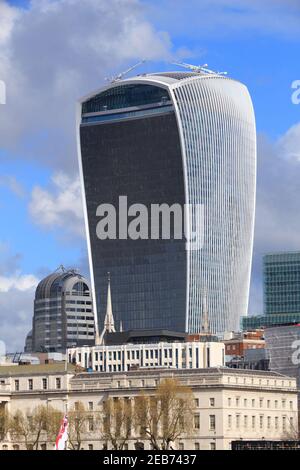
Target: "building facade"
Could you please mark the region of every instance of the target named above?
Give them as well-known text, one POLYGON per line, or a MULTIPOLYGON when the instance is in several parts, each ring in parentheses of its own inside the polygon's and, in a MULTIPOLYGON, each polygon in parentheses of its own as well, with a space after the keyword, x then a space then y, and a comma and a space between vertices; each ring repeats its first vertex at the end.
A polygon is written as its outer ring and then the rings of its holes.
POLYGON ((169 72, 144 75, 124 80, 119 80, 80 100, 77 118, 78 152, 81 171, 91 276, 99 323, 103 324, 105 313, 107 271, 111 272, 111 281, 114 294, 114 313, 117 327, 122 320, 124 330, 161 328, 196 333, 200 331, 203 301, 206 295, 211 331, 217 333, 238 329, 240 316, 247 312, 253 237, 256 179, 256 138, 254 114, 247 88, 239 82, 214 73, 169 72), (186 237, 177 238, 171 221, 170 236, 163 236, 161 228, 155 227, 154 233, 131 239, 118 217, 122 210, 132 216, 137 214, 137 204, 145 206, 149 212, 153 204, 186 207, 186 237), (104 203, 112 205, 116 210, 116 238, 99 239, 97 229, 103 210, 98 207, 104 203), (126 196, 126 202, 120 202, 120 196, 126 196))
POLYGON ((26 352, 65 352, 68 347, 84 345, 92 345, 95 341, 95 326, 91 290, 88 282, 84 277, 72 270, 60 269, 42 280, 38 285, 35 293, 34 308, 34 314, 32 324, 32 330, 27 337, 25 348, 26 352))
MULTIPOLYGON (((141 370, 124 373, 76 373, 70 364, 66 371, 64 364, 54 365, 0 367, 0 398, 1 406, 13 414, 20 409, 30 413, 39 404, 50 405, 64 413, 66 409, 71 409, 79 402, 83 403, 90 416, 101 411, 104 403, 109 397, 117 399, 124 398, 132 400, 142 391, 151 395, 159 383, 166 378, 175 378, 192 389, 194 397, 193 424, 188 433, 181 436, 174 444, 174 448, 182 450, 219 450, 230 449, 232 440, 277 440, 285 437, 295 429, 298 415, 297 408, 297 389, 295 379, 272 372, 242 371, 223 368, 217 368, 193 370, 141 370)), ((81 448, 93 450, 102 449, 105 443, 91 420, 83 430, 81 448)), ((0 443, 2 449, 24 448, 24 443, 7 438, 0 443)), ((133 429, 125 447, 132 451, 139 437, 133 429)), ((54 443, 41 439, 39 448, 52 450, 54 443)), ((145 449, 150 449, 149 441, 144 440, 145 449)))
POLYGON ((95 371, 104 372, 113 372, 120 371, 125 372, 132 369, 145 368, 158 368, 165 367, 173 369, 196 369, 208 367, 220 367, 225 365, 225 348, 223 343, 217 342, 159 342, 157 343, 113 345, 109 346, 104 345, 91 347, 72 348, 67 350, 69 362, 77 364, 84 368, 89 368, 95 371))
POLYGON ((230 356, 244 356, 246 351, 250 349, 265 349, 264 330, 253 330, 255 331, 241 332, 228 336, 224 335, 225 354, 230 356))
POLYGON ((296 323, 300 323, 300 252, 280 252, 278 253, 271 253, 264 256, 263 261, 264 306, 264 316, 252 316, 243 318, 243 330, 256 328, 296 323))

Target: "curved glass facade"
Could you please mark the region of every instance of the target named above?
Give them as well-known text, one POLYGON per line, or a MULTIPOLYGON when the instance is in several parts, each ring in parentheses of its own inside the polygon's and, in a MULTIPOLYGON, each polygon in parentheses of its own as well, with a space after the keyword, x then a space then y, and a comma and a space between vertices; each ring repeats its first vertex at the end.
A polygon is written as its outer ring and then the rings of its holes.
MULTIPOLYGON (((134 117, 113 122, 87 122, 80 116, 79 153, 86 207, 86 218, 92 278, 96 297, 99 322, 103 323, 106 303, 107 271, 111 273, 113 311, 117 325, 122 319, 123 329, 166 328, 180 331, 199 332, 202 324, 202 313, 205 295, 208 307, 210 328, 214 334, 238 328, 240 316, 247 313, 252 252, 256 178, 256 142, 255 123, 251 100, 246 87, 238 82, 218 75, 180 74, 180 79, 174 74, 161 74, 139 77, 98 93, 82 103, 81 113, 108 111, 97 108, 102 98, 115 100, 119 92, 127 98, 117 99, 116 113, 123 101, 126 112, 137 111, 137 106, 153 105, 153 114, 147 115, 140 109, 134 117), (120 195, 128 195, 128 204, 141 203, 147 206, 157 203, 202 205, 204 209, 204 244, 199 249, 188 251, 184 240, 99 240, 96 235, 96 209, 99 204, 110 203, 117 207, 120 195), (174 107, 155 113, 154 108, 162 99, 172 103, 174 107), (150 94, 142 95, 147 86, 150 94)), ((193 210, 190 215, 189 227, 194 227, 193 210)))
MULTIPOLYGON (((187 330, 191 332, 201 331, 203 296, 206 295, 210 326, 213 332, 218 333, 239 329, 240 316, 247 314, 253 240, 256 180, 256 136, 254 115, 251 100, 246 87, 240 83, 220 76, 204 76, 200 78, 181 81, 172 87, 178 109, 178 120, 181 131, 184 155, 186 199, 191 204, 204 204, 204 243, 201 249, 188 251, 188 279, 187 330)), ((191 215, 190 226, 195 225, 191 215)))

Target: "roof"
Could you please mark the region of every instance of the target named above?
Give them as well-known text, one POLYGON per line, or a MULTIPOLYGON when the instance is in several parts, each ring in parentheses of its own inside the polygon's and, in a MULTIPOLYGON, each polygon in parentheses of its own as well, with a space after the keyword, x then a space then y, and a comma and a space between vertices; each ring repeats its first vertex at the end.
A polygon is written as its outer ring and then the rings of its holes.
MULTIPOLYGON (((35 364, 37 365, 32 364, 28 365, 0 366, 0 376, 18 376, 31 374, 32 375, 39 375, 44 374, 46 375, 57 374, 65 372, 66 364, 65 362, 56 362, 58 363, 46 364, 35 364)), ((72 364, 67 364, 67 371, 70 373, 75 373, 76 366, 72 364)))
POLYGON ((236 369, 228 367, 219 367, 196 369, 172 369, 163 367, 161 368, 141 368, 134 370, 115 372, 84 372, 76 374, 76 379, 81 378, 90 379, 92 380, 98 377, 105 377, 110 378, 125 375, 129 377, 139 376, 143 373, 150 375, 156 375, 159 373, 171 373, 177 375, 229 375, 238 375, 261 376, 265 378, 270 378, 268 377, 296 380, 295 377, 290 377, 274 371, 267 371, 244 369, 236 369))
POLYGON ((87 284, 87 280, 81 275, 73 270, 63 270, 61 271, 57 271, 49 275, 40 281, 37 287, 35 297, 36 300, 43 299, 51 297, 55 297, 60 294, 66 281, 71 278, 77 278, 87 284))

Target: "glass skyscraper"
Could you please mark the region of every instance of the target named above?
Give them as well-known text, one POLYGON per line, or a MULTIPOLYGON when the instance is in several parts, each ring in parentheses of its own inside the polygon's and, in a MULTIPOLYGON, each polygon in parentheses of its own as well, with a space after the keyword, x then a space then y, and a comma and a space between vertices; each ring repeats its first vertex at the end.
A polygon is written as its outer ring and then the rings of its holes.
POLYGON ((263 273, 264 295, 264 316, 251 316, 243 318, 243 329, 247 329, 258 328, 264 326, 281 325, 300 322, 300 252, 281 252, 266 254, 263 259, 263 273))
POLYGON ((239 82, 221 75, 191 72, 168 72, 142 75, 114 82, 82 99, 78 105, 77 124, 78 150, 82 181, 91 276, 99 323, 103 324, 105 314, 107 283, 107 272, 111 272, 111 282, 113 311, 116 324, 122 321, 123 329, 166 328, 179 331, 199 332, 201 328, 204 300, 207 307, 211 332, 216 333, 237 329, 241 315, 247 313, 253 239, 256 181, 256 137, 254 113, 247 88, 239 82), (99 240, 96 229, 99 218, 96 207, 107 202, 118 208, 119 196, 128 196, 128 205, 143 204, 149 209, 152 204, 185 205, 194 208, 200 205, 203 209, 203 225, 199 228, 194 210, 189 209, 186 223, 188 238, 196 226, 202 232, 202 243, 192 250, 184 238, 128 239, 119 235, 116 239, 99 240))

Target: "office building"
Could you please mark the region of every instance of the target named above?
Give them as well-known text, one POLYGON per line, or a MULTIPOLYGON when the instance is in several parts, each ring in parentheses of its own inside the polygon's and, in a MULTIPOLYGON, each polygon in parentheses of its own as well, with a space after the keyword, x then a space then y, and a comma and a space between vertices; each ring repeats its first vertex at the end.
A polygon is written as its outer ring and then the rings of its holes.
POLYGON ((111 281, 114 294, 114 313, 117 330, 121 321, 125 330, 162 328, 182 332, 199 333, 202 322, 203 296, 207 297, 211 331, 215 334, 238 329, 240 316, 247 313, 253 239, 256 181, 256 136, 254 115, 251 101, 246 85, 217 73, 166 72, 142 75, 133 78, 117 80, 82 99, 78 105, 77 124, 78 150, 82 181, 91 278, 99 324, 103 324, 105 313, 107 272, 111 273, 111 281), (147 208, 153 222, 151 208, 154 204, 180 207, 186 216, 186 236, 177 237, 172 216, 170 234, 165 235, 163 228, 140 234, 135 240, 130 237, 128 228, 120 220, 125 211, 130 222, 140 204, 147 208), (116 217, 115 237, 99 235, 98 229, 103 220, 103 204, 109 204, 115 209, 116 217))
MULTIPOLYGON (((298 416, 296 382, 294 378, 286 377, 275 372, 245 371, 225 368, 195 369, 190 370, 148 369, 115 373, 75 373, 75 367, 69 364, 67 370, 64 363, 58 364, 30 366, 0 367, 0 399, 2 408, 14 414, 18 410, 27 410, 30 414, 39 404, 50 405, 63 413, 66 409, 73 410, 76 403, 83 402, 89 417, 88 423, 82 428, 80 449, 100 450, 106 443, 94 421, 102 413, 104 403, 108 398, 133 400, 142 391, 147 394, 153 394, 158 384, 166 378, 175 378, 192 389, 194 397, 193 424, 187 433, 181 435, 174 443, 174 448, 181 450, 226 450, 231 448, 231 442, 238 440, 279 440, 294 432, 298 416)), ((5 436, 0 443, 2 449, 24 448, 24 441, 5 436)), ((126 443, 125 449, 134 450, 137 440, 142 441, 141 437, 133 427, 126 443)), ((54 442, 50 440, 42 433, 38 449, 53 449, 54 442)), ((150 450, 150 443, 144 439, 145 450, 150 450)), ((112 443, 108 443, 109 450, 112 443)))
POLYGON ((264 316, 251 316, 243 318, 242 322, 244 330, 257 328, 295 323, 300 323, 300 252, 282 252, 278 253, 273 253, 265 255, 263 259, 263 273, 264 295, 264 316))
POLYGON ((92 297, 88 281, 81 275, 72 270, 67 270, 62 267, 45 278, 38 285, 35 293, 34 306, 34 314, 32 322, 32 331, 27 335, 25 348, 26 352, 65 352, 68 347, 84 345, 92 345, 95 341, 95 325, 93 312, 92 297))

